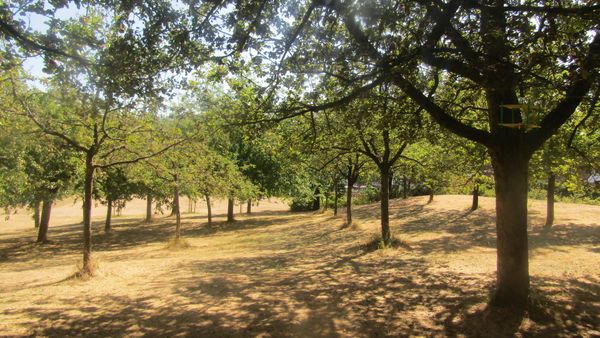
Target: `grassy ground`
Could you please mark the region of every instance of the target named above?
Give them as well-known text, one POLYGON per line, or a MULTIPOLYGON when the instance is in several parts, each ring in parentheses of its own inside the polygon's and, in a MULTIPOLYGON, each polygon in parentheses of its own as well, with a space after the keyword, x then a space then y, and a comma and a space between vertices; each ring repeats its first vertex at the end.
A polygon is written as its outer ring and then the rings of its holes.
MULTIPOLYGON (((493 198, 481 198, 482 209, 469 213, 469 196, 437 196, 432 204, 426 205, 426 196, 391 202, 392 232, 404 244, 398 249, 370 250, 368 244, 378 233, 378 204, 356 207, 357 228, 340 230, 344 216, 333 217, 332 213, 288 213, 284 203, 261 203, 252 216, 238 216, 238 222, 227 224, 221 215, 211 227, 206 224, 204 208, 197 213, 184 215, 183 234, 190 247, 183 250, 167 249, 167 243, 174 230, 174 219, 159 217, 151 224, 141 223, 144 201, 135 201, 115 220, 113 234, 103 234, 101 218, 105 210, 99 205, 94 212, 94 257, 99 267, 98 276, 88 281, 69 279, 80 260, 81 230, 79 204, 62 202, 54 210, 49 237, 53 242, 44 246, 33 244, 35 233, 29 216, 21 212, 0 223, 0 336, 120 336, 299 337, 466 336, 600 336, 600 207, 558 203, 556 226, 550 231, 542 231, 544 202, 530 201, 530 264, 533 306, 525 313, 492 312, 484 307, 494 279, 495 251, 493 198)), ((214 212, 224 214, 224 205, 221 201, 214 212)))

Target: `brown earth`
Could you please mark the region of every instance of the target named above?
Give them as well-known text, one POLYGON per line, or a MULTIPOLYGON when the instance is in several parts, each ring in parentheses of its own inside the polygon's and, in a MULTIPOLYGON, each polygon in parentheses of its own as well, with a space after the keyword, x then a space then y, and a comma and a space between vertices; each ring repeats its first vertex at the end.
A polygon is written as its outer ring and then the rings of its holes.
MULTIPOLYGON (((600 206, 557 203, 556 224, 550 231, 544 231, 544 201, 530 201, 530 270, 532 278, 532 306, 523 313, 486 309, 486 300, 493 285, 495 266, 495 244, 493 198, 481 198, 482 209, 468 213, 469 196, 437 196, 432 204, 426 204, 426 196, 391 201, 392 233, 404 243, 399 249, 371 250, 367 244, 378 235, 378 204, 356 207, 357 228, 340 230, 344 216, 333 217, 331 211, 320 213, 289 213, 285 204, 277 201, 261 203, 250 216, 240 215, 234 224, 224 223, 224 202, 216 203, 216 223, 208 227, 201 203, 196 214, 184 214, 183 234, 191 248, 171 251, 166 245, 174 230, 174 219, 160 215, 152 224, 142 224, 144 201, 133 201, 114 222, 114 232, 104 235, 102 227, 103 206, 94 209, 94 257, 99 267, 96 277, 85 281, 71 278, 81 257, 81 205, 60 201, 53 211, 48 245, 37 245, 30 215, 23 211, 0 221, 0 336, 87 336, 309 337, 460 336, 578 336, 600 336, 600 206)), ((183 211, 187 210, 187 201, 182 201, 183 211)))

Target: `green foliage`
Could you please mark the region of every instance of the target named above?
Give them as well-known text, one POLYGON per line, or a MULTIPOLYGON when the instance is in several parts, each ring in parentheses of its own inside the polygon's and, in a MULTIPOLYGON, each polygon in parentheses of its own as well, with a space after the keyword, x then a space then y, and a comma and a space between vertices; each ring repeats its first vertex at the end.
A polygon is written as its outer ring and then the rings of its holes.
POLYGON ((380 190, 372 186, 367 186, 367 187, 359 191, 353 201, 354 204, 357 205, 369 204, 380 200, 380 190))

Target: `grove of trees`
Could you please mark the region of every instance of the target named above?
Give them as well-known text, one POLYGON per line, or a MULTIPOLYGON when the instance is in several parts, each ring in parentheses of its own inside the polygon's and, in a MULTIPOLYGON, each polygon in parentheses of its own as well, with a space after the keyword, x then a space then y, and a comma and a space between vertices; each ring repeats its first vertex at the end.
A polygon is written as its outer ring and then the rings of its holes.
POLYGON ((555 196, 590 201, 600 199, 600 146, 598 98, 600 91, 600 5, 593 1, 420 0, 192 1, 16 1, 0 3, 0 205, 8 210, 26 206, 32 210, 40 244, 51 240, 51 203, 66 196, 80 196, 82 201, 83 263, 82 274, 93 275, 91 210, 94 199, 108 206, 104 231, 111 232, 111 210, 135 197, 147 199, 146 221, 152 221, 153 205, 168 205, 176 218, 175 238, 181 237, 179 196, 206 201, 211 224, 211 199, 228 199, 228 222, 234 222, 234 203, 245 203, 250 214, 253 201, 273 196, 289 198, 295 210, 312 210, 346 203, 345 228, 352 225, 353 186, 372 186, 378 191, 372 198, 380 203, 382 246, 392 246, 388 199, 413 194, 433 195, 442 192, 473 193, 472 210, 476 210, 480 193, 496 197, 497 274, 492 306, 524 308, 527 304, 530 290, 527 206, 529 193, 544 191, 548 202, 547 228, 553 225, 555 196))

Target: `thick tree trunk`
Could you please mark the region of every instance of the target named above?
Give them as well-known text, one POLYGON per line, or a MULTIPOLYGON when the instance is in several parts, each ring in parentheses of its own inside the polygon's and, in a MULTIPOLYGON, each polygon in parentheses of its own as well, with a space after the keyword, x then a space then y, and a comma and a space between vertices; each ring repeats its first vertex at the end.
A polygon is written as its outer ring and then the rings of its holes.
POLYGON ((92 242, 91 221, 92 199, 93 177, 94 174, 93 159, 94 154, 89 150, 86 156, 86 161, 84 183, 83 215, 83 264, 82 273, 90 275, 93 275, 92 254, 92 242))
POLYGON ((472 198, 472 202, 471 211, 474 211, 478 209, 478 204, 479 190, 479 186, 477 185, 475 185, 473 189, 472 198))
POLYGON ((381 223, 382 239, 386 247, 391 244, 391 232, 389 222, 389 186, 390 174, 388 168, 380 168, 381 198, 381 223))
POLYGON ((41 217, 38 232, 37 243, 45 243, 48 241, 47 236, 49 225, 51 211, 52 205, 52 199, 45 199, 42 204, 41 217))
POLYGON ((151 194, 147 194, 146 201, 146 216, 145 221, 146 223, 150 223, 152 220, 152 196, 151 194))
POLYGON ((233 222, 234 220, 234 199, 231 197, 229 197, 228 200, 228 205, 227 218, 227 222, 233 222))
POLYGON ((527 216, 528 170, 529 156, 521 153, 515 147, 491 152, 495 181, 496 203, 497 257, 497 280, 496 291, 492 300, 492 305, 504 307, 524 308, 527 303, 529 288, 528 253, 527 216))
POLYGON ((211 204, 210 197, 209 195, 205 195, 205 197, 207 205, 207 212, 208 224, 211 225, 212 223, 212 215, 211 204))
POLYGON ((107 201, 107 211, 104 230, 106 232, 110 232, 111 230, 112 211, 113 207, 113 203, 110 199, 108 200, 107 201))
POLYGON ((550 172, 548 176, 547 197, 547 216, 546 220, 545 227, 551 227, 554 222, 554 202, 555 180, 556 178, 554 173, 550 172))
POLYGON ((352 214, 352 194, 354 181, 353 180, 351 174, 347 177, 347 181, 346 202, 346 227, 348 227, 352 226, 353 221, 352 214))
POLYGON ((40 224, 40 206, 41 202, 39 200, 35 202, 33 208, 34 213, 33 217, 34 221, 34 226, 35 228, 39 228, 40 224))
POLYGON ((247 202, 247 208, 246 212, 247 214, 251 214, 252 210, 252 201, 250 198, 247 202))

